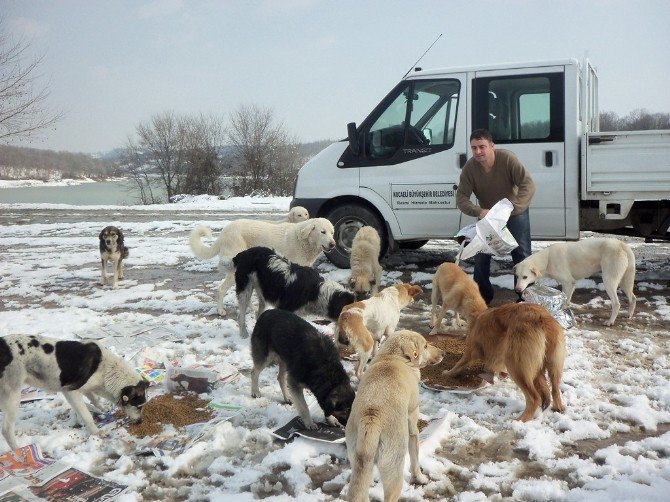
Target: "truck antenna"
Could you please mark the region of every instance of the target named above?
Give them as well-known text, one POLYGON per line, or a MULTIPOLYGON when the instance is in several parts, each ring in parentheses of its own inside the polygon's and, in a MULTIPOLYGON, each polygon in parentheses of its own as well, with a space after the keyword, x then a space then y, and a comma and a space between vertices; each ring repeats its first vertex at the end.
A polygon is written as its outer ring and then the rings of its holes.
POLYGON ((429 51, 441 37, 443 33, 440 33, 438 37, 435 40, 426 50, 421 56, 410 68, 403 76, 401 80, 405 78, 412 70, 416 65, 429 51))

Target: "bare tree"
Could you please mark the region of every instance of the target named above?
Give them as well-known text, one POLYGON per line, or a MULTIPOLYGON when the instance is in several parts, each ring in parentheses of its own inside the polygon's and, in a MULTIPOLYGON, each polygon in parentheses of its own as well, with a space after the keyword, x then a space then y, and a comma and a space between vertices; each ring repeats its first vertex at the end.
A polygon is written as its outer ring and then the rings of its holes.
POLYGON ((187 134, 186 143, 186 171, 182 189, 183 193, 192 194, 220 194, 222 190, 221 177, 223 166, 219 150, 224 139, 225 131, 220 118, 213 116, 205 116, 201 115, 197 117, 188 117, 184 119, 186 125, 185 129, 187 134))
POLYGON ((0 18, 0 140, 27 138, 53 125, 64 116, 62 112, 50 111, 46 104, 49 94, 48 85, 43 87, 38 86, 39 72, 44 56, 40 56, 30 59, 28 55, 31 44, 23 38, 16 41, 12 40, 5 31, 3 23, 0 18))
POLYGON ((127 173, 137 186, 139 202, 144 205, 161 203, 162 199, 159 195, 162 191, 156 182, 157 180, 152 174, 152 168, 150 163, 147 158, 133 141, 129 138, 128 143, 121 160, 121 167, 124 172, 127 173))
POLYGON ((218 151, 225 133, 221 119, 211 116, 178 116, 172 111, 153 116, 147 123, 140 123, 136 128, 136 139, 129 139, 126 149, 124 167, 139 188, 140 200, 144 205, 162 202, 161 192, 166 195, 169 202, 173 202, 173 196, 181 193, 198 194, 204 193, 217 194, 221 191, 220 177, 223 165, 218 151))
POLYGON ((139 124, 136 128, 136 140, 130 139, 127 147, 130 172, 136 171, 141 173, 139 180, 151 180, 151 174, 158 177, 169 201, 173 195, 181 193, 181 185, 186 169, 187 137, 187 127, 185 121, 176 116, 174 112, 170 111, 155 115, 148 122, 139 124))
POLYGON ((273 110, 252 105, 241 105, 231 116, 228 137, 233 149, 235 162, 243 173, 239 183, 234 189, 239 193, 245 195, 257 193, 284 195, 290 193, 300 162, 300 157, 296 141, 290 138, 282 123, 276 124, 273 110))

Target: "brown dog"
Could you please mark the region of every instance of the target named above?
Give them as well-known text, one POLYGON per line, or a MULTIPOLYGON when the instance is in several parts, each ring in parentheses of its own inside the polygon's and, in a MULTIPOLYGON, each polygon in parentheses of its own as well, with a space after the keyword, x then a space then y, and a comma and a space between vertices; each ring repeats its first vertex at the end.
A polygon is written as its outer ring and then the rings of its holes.
POLYGON ((443 373, 448 376, 455 376, 463 372, 469 363, 475 360, 482 360, 489 371, 496 372, 507 372, 524 394, 526 401, 526 407, 519 419, 523 422, 531 420, 539 406, 544 410, 549 406, 553 397, 553 410, 563 412, 564 408, 559 388, 566 351, 563 330, 556 320, 541 306, 529 303, 515 303, 489 309, 478 316, 468 327, 465 353, 452 369, 443 373), (544 372, 548 373, 551 384, 551 396, 544 372))
POLYGON ((335 333, 339 344, 344 345, 351 343, 359 356, 359 362, 355 375, 360 379, 370 356, 375 354, 379 343, 384 336, 388 336, 396 330, 400 317, 400 310, 414 301, 415 296, 422 293, 420 286, 402 283, 384 289, 367 300, 353 303, 344 307, 339 317, 335 333))
POLYGON ((461 314, 470 325, 474 318, 487 309, 486 304, 481 295, 477 284, 455 263, 445 262, 438 267, 433 278, 432 285, 431 301, 432 305, 431 312, 431 335, 438 334, 446 311, 451 310, 455 312, 455 318, 457 326, 463 326, 461 319, 461 314))
POLYGON ((402 491, 405 454, 409 451, 411 483, 426 484, 429 480, 420 470, 418 458, 419 450, 418 433, 420 368, 430 364, 437 364, 442 360, 443 351, 428 344, 424 336, 412 331, 402 330, 390 335, 374 358, 359 385, 346 426, 346 445, 352 471, 347 499, 351 501, 368 501, 368 490, 372 481, 374 464, 377 463, 384 492, 384 501, 397 501, 402 491))

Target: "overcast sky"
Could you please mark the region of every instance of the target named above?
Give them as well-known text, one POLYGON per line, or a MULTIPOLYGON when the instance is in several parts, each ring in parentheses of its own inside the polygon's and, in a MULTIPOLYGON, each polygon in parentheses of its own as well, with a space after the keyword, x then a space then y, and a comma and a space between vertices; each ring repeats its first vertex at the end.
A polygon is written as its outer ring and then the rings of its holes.
POLYGON ((0 13, 11 36, 27 36, 35 53, 45 53, 42 72, 51 85, 50 105, 67 113, 56 129, 28 146, 58 150, 97 152, 123 146, 138 124, 167 109, 186 114, 209 113, 226 116, 243 103, 273 108, 276 117, 301 141, 343 138, 349 121, 360 122, 416 61, 441 32, 443 36, 419 64, 424 68, 549 59, 582 58, 586 51, 600 73, 600 108, 624 115, 639 107, 655 112, 670 112, 670 1, 599 0, 395 1, 334 0, 196 1, 166 0, 143 1, 85 0, 0 0, 0 13))

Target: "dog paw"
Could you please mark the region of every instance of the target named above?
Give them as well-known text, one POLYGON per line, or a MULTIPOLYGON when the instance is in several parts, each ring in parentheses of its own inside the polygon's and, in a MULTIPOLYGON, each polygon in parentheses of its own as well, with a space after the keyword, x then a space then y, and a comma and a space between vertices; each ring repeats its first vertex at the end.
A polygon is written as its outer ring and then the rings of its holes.
POLYGON ((312 420, 310 418, 309 422, 305 423, 304 424, 306 429, 311 430, 316 430, 318 429, 318 425, 312 420))
POLYGON ((252 390, 251 396, 254 398, 259 398, 261 397, 261 393, 259 391, 253 392, 252 390))
POLYGON ((565 410, 565 406, 561 403, 560 405, 554 404, 551 409, 556 412, 561 413, 563 413, 565 410))
POLYGON ((219 316, 224 317, 228 314, 227 313, 226 310, 222 307, 218 307, 217 311, 219 316))
POLYGON ((326 422, 330 425, 334 427, 343 427, 340 423, 333 415, 326 417, 326 422))
POLYGON ((607 319, 609 320, 604 321, 603 325, 604 324, 606 326, 611 326, 615 323, 613 322, 615 321, 607 319))
POLYGON ((428 476, 422 473, 419 473, 411 477, 410 483, 414 484, 418 484, 423 485, 427 484, 430 480, 428 476))

